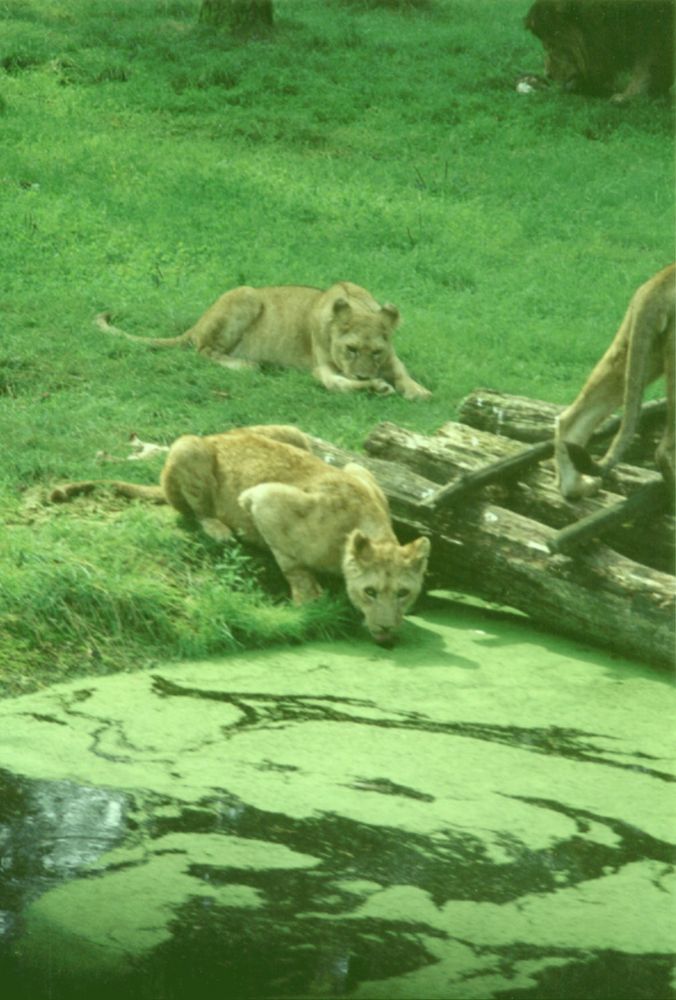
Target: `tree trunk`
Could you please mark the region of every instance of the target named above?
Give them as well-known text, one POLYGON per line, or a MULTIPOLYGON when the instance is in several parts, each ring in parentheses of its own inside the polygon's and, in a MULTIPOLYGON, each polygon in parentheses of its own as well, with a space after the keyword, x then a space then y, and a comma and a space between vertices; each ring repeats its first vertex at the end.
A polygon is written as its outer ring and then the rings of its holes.
POLYGON ((434 483, 400 464, 349 453, 317 438, 313 450, 331 464, 342 466, 348 461, 357 461, 372 471, 389 499, 395 525, 402 541, 424 532, 432 539, 431 584, 477 594, 482 598, 524 611, 536 622, 547 628, 655 665, 672 667, 674 648, 673 616, 676 599, 676 581, 673 577, 639 564, 598 543, 574 559, 548 553, 548 543, 555 533, 553 529, 480 497, 468 502, 459 517, 457 510, 431 511, 423 502, 436 488, 434 483))
POLYGON ((273 0, 202 0, 199 16, 200 22, 217 27, 224 27, 232 31, 248 32, 271 27, 273 23, 273 0))

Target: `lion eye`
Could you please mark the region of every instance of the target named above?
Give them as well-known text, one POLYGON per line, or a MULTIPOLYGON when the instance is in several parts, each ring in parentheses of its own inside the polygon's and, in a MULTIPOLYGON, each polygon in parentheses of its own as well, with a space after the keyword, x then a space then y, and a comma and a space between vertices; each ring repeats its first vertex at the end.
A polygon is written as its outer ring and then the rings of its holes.
POLYGON ((356 348, 352 347, 348 347, 347 346, 346 351, 347 356, 352 358, 356 357, 357 353, 358 353, 356 348))
POLYGON ((402 599, 407 598, 410 594, 410 590, 406 588, 400 588, 397 592, 397 598, 402 599))
POLYGON ((365 587, 364 590, 364 594, 370 598, 375 598, 377 595, 377 590, 373 587, 365 587))
POLYGON ((381 351, 383 350, 376 350, 372 351, 372 358, 377 359, 381 357, 383 352, 381 351))

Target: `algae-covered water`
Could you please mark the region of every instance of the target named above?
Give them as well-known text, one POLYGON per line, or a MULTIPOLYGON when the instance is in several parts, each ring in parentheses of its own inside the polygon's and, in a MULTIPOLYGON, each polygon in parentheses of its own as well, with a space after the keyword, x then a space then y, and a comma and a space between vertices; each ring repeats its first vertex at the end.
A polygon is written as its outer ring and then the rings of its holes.
POLYGON ((674 694, 667 676, 532 630, 522 618, 441 599, 437 606, 408 621, 398 648, 383 651, 363 638, 244 654, 217 661, 159 667, 149 673, 86 679, 0 704, 0 993, 4 1000, 248 998, 477 998, 660 1000, 671 996, 676 919, 675 900, 674 694))

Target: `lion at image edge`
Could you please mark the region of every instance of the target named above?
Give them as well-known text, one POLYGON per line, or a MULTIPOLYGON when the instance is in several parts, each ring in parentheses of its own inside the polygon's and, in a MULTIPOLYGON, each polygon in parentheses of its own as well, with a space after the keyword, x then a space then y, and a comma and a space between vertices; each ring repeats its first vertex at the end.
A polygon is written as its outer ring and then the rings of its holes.
POLYGON ((567 90, 590 95, 609 96, 613 103, 622 104, 643 93, 654 95, 666 93, 674 82, 674 28, 676 0, 536 0, 526 14, 525 27, 540 40, 545 50, 545 71, 547 76, 567 90), (627 73, 628 77, 624 89, 616 89, 618 76, 627 73))
POLYGON ((676 264, 670 264, 639 287, 632 297, 620 326, 610 345, 593 370, 574 402, 558 416, 555 435, 555 457, 559 487, 564 498, 574 499, 593 494, 601 487, 604 478, 620 460, 637 427, 646 386, 664 374, 666 382, 667 410, 664 431, 655 455, 655 461, 669 490, 674 493, 676 400, 675 379, 675 348, 676 264), (598 463, 592 463, 583 451, 596 426, 620 405, 624 407, 620 427, 604 456, 598 463), (589 463, 593 475, 584 474, 589 463))
POLYGON ((102 487, 126 497, 171 504, 177 511, 196 520, 209 537, 225 543, 236 533, 241 539, 270 550, 288 582, 294 602, 300 604, 322 594, 315 573, 342 575, 351 604, 364 615, 365 623, 374 640, 385 647, 391 645, 405 615, 421 591, 431 545, 425 536, 401 546, 393 531, 387 500, 370 471, 353 462, 337 469, 311 453, 308 437, 293 426, 273 425, 234 429, 229 432, 202 437, 187 435, 178 438, 170 448, 161 475, 160 486, 146 486, 118 481, 92 481, 64 484, 51 491, 52 502, 64 502, 102 487))

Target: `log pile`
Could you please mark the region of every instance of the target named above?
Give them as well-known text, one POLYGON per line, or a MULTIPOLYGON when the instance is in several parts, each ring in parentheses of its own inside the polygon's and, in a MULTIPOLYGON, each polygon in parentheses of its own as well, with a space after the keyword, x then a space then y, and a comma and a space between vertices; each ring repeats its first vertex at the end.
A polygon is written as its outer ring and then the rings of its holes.
MULTIPOLYGON (((403 540, 424 532, 432 538, 431 585, 468 592, 527 613, 535 623, 589 643, 602 645, 630 657, 659 666, 673 666, 676 581, 674 574, 674 517, 654 511, 648 516, 638 515, 632 526, 621 519, 599 540, 587 541, 570 556, 553 551, 558 532, 585 515, 597 514, 623 498, 607 491, 573 504, 563 500, 556 488, 552 461, 534 461, 495 482, 461 491, 450 503, 439 502, 439 487, 457 483, 497 461, 513 458, 524 450, 524 443, 466 423, 450 422, 433 435, 415 433, 388 422, 376 426, 365 442, 366 456, 356 456, 323 441, 315 441, 316 452, 335 465, 355 460, 371 469, 389 499, 397 531, 403 540)), ((621 466, 616 481, 622 492, 630 496, 640 487, 661 496, 658 473, 637 467, 621 466)), ((527 423, 529 435, 538 422, 551 428, 557 409, 529 400, 527 421, 524 407, 517 403, 519 425, 527 423)), ((464 403, 460 413, 466 421, 478 410, 485 427, 488 405, 477 405, 476 392, 464 403)), ((500 397, 501 430, 507 429, 506 416, 515 397, 500 397)))

